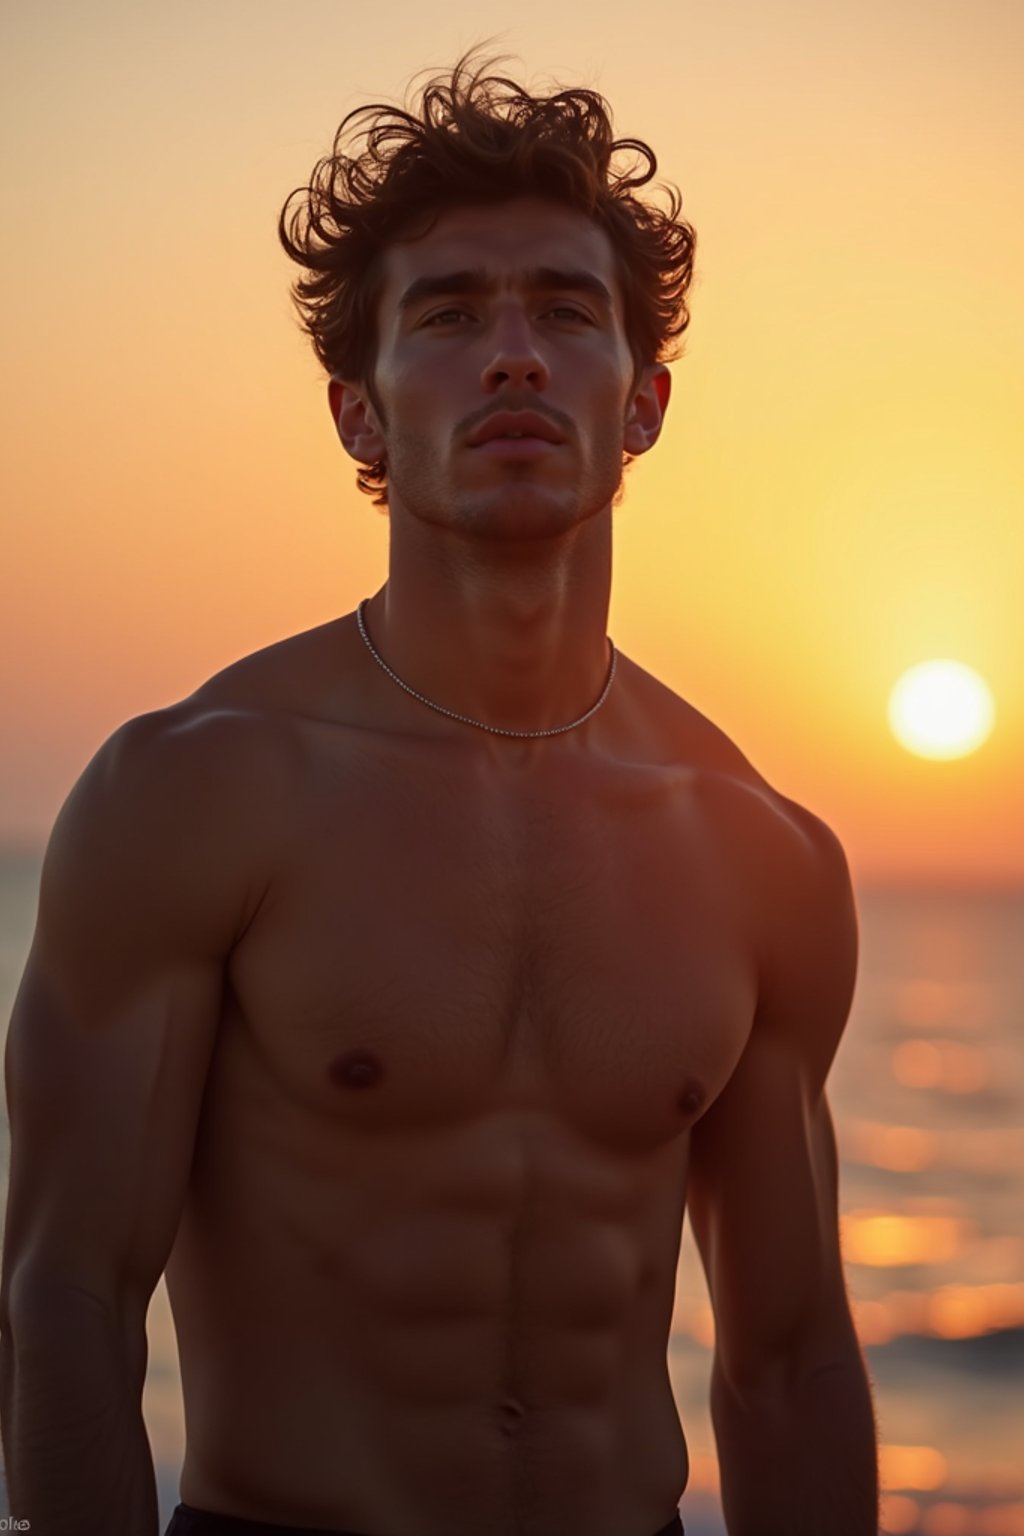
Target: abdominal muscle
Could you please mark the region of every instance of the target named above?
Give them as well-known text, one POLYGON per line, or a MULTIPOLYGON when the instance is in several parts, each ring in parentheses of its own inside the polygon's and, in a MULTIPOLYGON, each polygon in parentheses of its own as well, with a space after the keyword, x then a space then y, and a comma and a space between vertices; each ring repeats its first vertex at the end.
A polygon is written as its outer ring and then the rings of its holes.
POLYGON ((577 1529, 591 1536, 647 1536, 668 1520, 685 1486, 688 1462, 665 1361, 683 1208, 687 1133, 637 1159, 582 1143, 571 1127, 539 1109, 500 1113, 414 1137, 356 1131, 283 1099, 237 1022, 226 1030, 210 1079, 188 1198, 166 1277, 178 1337, 187 1433, 180 1497, 189 1505, 257 1520, 346 1529, 372 1536, 549 1536, 577 1529))

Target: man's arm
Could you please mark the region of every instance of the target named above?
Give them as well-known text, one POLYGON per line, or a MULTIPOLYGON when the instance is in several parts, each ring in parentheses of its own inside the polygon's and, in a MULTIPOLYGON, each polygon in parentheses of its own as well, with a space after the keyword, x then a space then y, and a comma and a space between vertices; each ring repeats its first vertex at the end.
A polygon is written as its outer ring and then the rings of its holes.
POLYGON ((710 1400, 721 1474, 721 1495, 729 1536, 878 1536, 877 1437, 868 1375, 847 1302, 838 1231, 838 1158, 825 1081, 848 1017, 856 976, 859 933, 847 862, 839 841, 822 821, 795 807, 780 836, 778 820, 760 848, 772 894, 757 1013, 747 1046, 731 1079, 692 1133, 688 1206, 711 1297, 717 1330, 710 1400))
POLYGON ((44 858, 36 932, 10 1023, 5 1060, 11 1158, 0 1292, 0 1411, 11 1512, 44 1536, 157 1536, 158 1510, 153 1463, 141 1409, 147 1355, 146 1308, 173 1244, 188 1177, 203 1092, 220 1016, 224 960, 240 925, 245 871, 227 839, 230 722, 180 719, 172 709, 129 721, 95 755, 58 815, 44 858))

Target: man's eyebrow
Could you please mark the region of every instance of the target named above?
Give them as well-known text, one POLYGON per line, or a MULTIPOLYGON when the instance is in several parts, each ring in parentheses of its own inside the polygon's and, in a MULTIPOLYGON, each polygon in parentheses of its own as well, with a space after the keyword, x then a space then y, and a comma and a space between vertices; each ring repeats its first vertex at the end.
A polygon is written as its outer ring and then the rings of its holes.
MULTIPOLYGON (((420 302, 433 297, 493 293, 497 287, 496 279, 483 268, 473 268, 442 274, 423 276, 414 280, 400 297, 397 307, 399 314, 405 314, 420 302)), ((591 272, 584 270, 568 270, 542 266, 527 270, 522 276, 527 290, 536 292, 560 290, 581 291, 590 295, 609 310, 613 307, 612 295, 604 282, 591 272)))

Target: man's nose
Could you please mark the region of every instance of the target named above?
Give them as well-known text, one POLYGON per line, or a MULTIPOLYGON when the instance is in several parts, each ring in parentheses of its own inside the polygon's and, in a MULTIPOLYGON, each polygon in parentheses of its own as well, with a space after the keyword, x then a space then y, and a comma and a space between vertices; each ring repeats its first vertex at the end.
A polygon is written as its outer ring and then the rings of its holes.
POLYGON ((488 373, 498 371, 511 376, 527 376, 540 373, 546 380, 548 373, 548 367, 537 330, 523 306, 511 305, 502 309, 496 316, 490 340, 489 355, 486 367, 488 373))

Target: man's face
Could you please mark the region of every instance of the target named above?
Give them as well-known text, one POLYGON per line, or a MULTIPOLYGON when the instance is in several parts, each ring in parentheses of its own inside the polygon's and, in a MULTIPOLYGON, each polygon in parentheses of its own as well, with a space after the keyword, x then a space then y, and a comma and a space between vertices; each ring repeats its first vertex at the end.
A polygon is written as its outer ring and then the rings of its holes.
POLYGON ((346 450, 363 463, 387 459, 391 521, 405 515, 480 537, 503 540, 556 535, 609 507, 622 479, 622 452, 644 453, 656 437, 670 388, 667 368, 649 369, 632 391, 633 370, 612 248, 606 234, 583 215, 540 198, 522 197, 488 207, 462 207, 445 212, 427 236, 388 247, 377 315, 378 351, 374 382, 387 422, 382 422, 361 385, 331 380, 331 406, 346 450), (469 441, 488 416, 502 410, 539 412, 564 440, 522 456, 485 451, 469 441), (488 287, 478 292, 456 282, 424 292, 424 281, 479 270, 488 287), (558 282, 529 280, 542 267, 567 276, 558 282))

